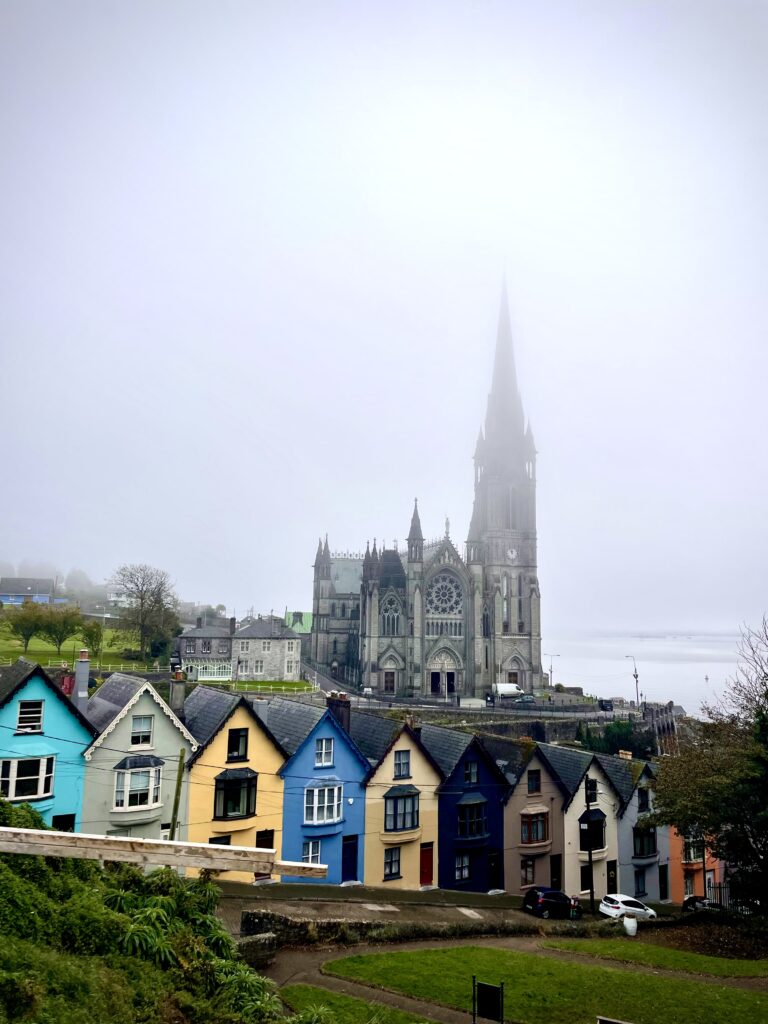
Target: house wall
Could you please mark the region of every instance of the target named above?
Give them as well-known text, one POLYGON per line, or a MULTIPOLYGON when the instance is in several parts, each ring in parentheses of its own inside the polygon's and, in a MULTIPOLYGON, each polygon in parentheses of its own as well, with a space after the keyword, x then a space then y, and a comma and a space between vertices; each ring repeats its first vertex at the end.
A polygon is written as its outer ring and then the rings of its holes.
MULTIPOLYGON (((273 830, 276 858, 282 857, 283 780, 278 773, 284 762, 283 756, 246 708, 239 706, 190 767, 187 830, 189 841, 206 843, 215 838, 230 836, 230 846, 256 846, 257 831, 273 830), (228 768, 250 768, 258 773, 255 815, 246 818, 226 820, 214 820, 215 777, 228 768), (246 760, 228 764, 227 759, 229 729, 248 728, 248 756, 246 760)), ((254 879, 248 872, 221 872, 220 877, 227 880, 250 882, 254 879)))
POLYGON ((320 863, 328 865, 327 879, 312 879, 284 875, 281 880, 338 884, 342 881, 342 850, 345 837, 357 836, 357 858, 354 879, 362 881, 364 872, 365 832, 365 795, 364 779, 369 767, 350 746, 348 738, 331 715, 326 715, 312 731, 296 753, 285 765, 282 773, 285 784, 283 823, 283 856, 285 860, 302 861, 303 842, 320 841, 320 863), (307 788, 318 784, 337 785, 340 781, 343 785, 342 818, 339 822, 316 824, 305 824, 305 793, 307 788), (317 767, 315 761, 316 739, 333 739, 333 765, 317 767))
MULTIPOLYGON (((661 899, 660 888, 660 869, 666 869, 669 882, 667 899, 671 898, 671 877, 669 828, 656 828, 656 853, 648 857, 636 857, 634 851, 634 839, 633 830, 644 814, 640 814, 638 806, 638 792, 636 788, 622 816, 618 822, 619 878, 618 891, 645 901, 657 902, 661 899), (641 890, 636 888, 635 871, 644 872, 645 887, 641 890)), ((649 791, 649 812, 653 807, 653 793, 649 791)))
MULTIPOLYGON (((670 861, 670 897, 673 902, 681 903, 688 893, 700 896, 707 896, 704 875, 705 869, 701 860, 684 861, 684 839, 676 830, 670 829, 669 839, 670 861)), ((722 883, 724 876, 724 864, 706 851, 705 854, 707 875, 717 884, 722 883)))
POLYGON ((54 816, 75 814, 75 830, 82 831, 85 764, 83 754, 94 738, 75 715, 67 697, 58 695, 37 675, 32 675, 27 681, 0 710, 0 730, 3 748, 0 759, 13 760, 55 757, 52 795, 41 799, 24 798, 13 803, 29 803, 44 819, 47 825, 51 825, 54 816), (17 733, 19 702, 23 701, 43 700, 43 731, 39 733, 17 733))
POLYGON ((277 637, 265 638, 241 638, 236 635, 233 641, 232 664, 232 678, 297 681, 300 677, 301 644, 298 637, 287 639, 277 637))
POLYGON ((508 787, 491 768, 476 746, 471 744, 447 781, 442 785, 439 797, 439 884, 441 888, 480 892, 486 892, 491 888, 504 888, 503 850, 504 846, 504 801, 508 787), (460 802, 464 797, 477 794, 485 797, 486 834, 475 837, 463 837, 459 835, 460 802), (458 855, 469 855, 469 878, 457 877, 457 861, 458 855), (467 762, 477 763, 478 782, 473 784, 464 780, 467 762))
MULTIPOLYGON (((608 866, 614 862, 618 865, 618 848, 617 823, 618 797, 602 770, 593 763, 587 774, 598 781, 598 799, 591 805, 593 809, 599 808, 606 816, 606 846, 600 850, 593 851, 593 884, 596 903, 606 892, 615 891, 609 883, 608 866)), ((572 895, 581 894, 582 899, 589 896, 589 889, 581 886, 581 866, 588 864, 588 851, 580 851, 580 817, 586 810, 584 781, 563 816, 564 842, 563 869, 563 890, 572 895)))
MULTIPOLYGON (((149 692, 144 692, 100 744, 91 751, 85 770, 84 831, 98 834, 132 836, 159 840, 170 826, 176 784, 179 752, 183 747, 185 764, 191 752, 190 743, 149 692), (115 809, 116 766, 125 756, 153 754, 165 762, 161 769, 160 805, 153 807, 144 807, 133 809, 115 809), (152 743, 148 746, 132 746, 131 739, 133 716, 152 716, 152 743)), ((187 807, 189 787, 186 768, 183 775, 179 814, 180 827, 176 830, 176 839, 186 840, 187 807)))
MULTIPOLYGON (((504 811, 505 833, 505 881, 507 890, 525 892, 532 884, 549 886, 558 879, 552 877, 552 857, 561 857, 561 866, 564 851, 563 800, 562 793, 538 755, 534 754, 510 798, 504 811), (549 812, 549 840, 542 843, 523 843, 521 825, 522 815, 538 813, 541 808, 549 812), (528 770, 539 770, 541 774, 541 788, 539 793, 528 794, 528 770), (522 879, 522 859, 534 859, 533 881, 525 884, 522 879)), ((560 885, 564 884, 565 878, 561 874, 560 885)))
POLYGON ((438 848, 438 800, 436 789, 441 780, 439 774, 427 759, 414 739, 406 733, 402 733, 369 780, 366 787, 365 883, 369 885, 405 889, 418 889, 420 885, 420 852, 422 844, 433 843, 433 882, 437 882, 439 869, 438 848), (407 832, 385 832, 385 793, 393 786, 404 783, 411 784, 419 790, 419 827, 407 832), (396 846, 400 848, 400 878, 384 880, 385 849, 396 846), (409 779, 394 778, 395 750, 410 750, 411 775, 409 779))

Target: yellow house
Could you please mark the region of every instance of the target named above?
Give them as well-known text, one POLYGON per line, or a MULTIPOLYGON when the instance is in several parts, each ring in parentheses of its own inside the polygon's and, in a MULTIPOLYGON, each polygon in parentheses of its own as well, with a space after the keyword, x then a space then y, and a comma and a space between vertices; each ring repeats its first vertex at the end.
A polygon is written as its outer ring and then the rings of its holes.
POLYGON ((417 731, 405 724, 396 734, 367 782, 366 803, 365 881, 366 885, 410 889, 436 884, 438 847, 438 799, 436 790, 442 780, 439 769, 420 741, 417 731))
MULTIPOLYGON (((285 751, 246 701, 236 694, 198 685, 184 704, 185 725, 201 745, 188 761, 188 840, 195 842, 274 849, 276 859, 281 858, 284 783, 278 772, 286 759, 285 751)), ((223 871, 220 877, 235 881, 253 882, 252 874, 223 871)))

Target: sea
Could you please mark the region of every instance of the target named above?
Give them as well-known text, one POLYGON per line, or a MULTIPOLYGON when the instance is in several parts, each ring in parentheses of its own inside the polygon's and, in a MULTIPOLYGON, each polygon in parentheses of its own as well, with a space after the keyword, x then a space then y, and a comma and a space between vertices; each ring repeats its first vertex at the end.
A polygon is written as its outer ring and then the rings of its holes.
POLYGON ((628 631, 611 633, 582 632, 578 633, 548 632, 543 641, 542 668, 549 673, 551 664, 554 684, 583 687, 584 693, 602 698, 622 697, 634 701, 636 690, 632 657, 636 660, 640 700, 681 705, 689 715, 702 716, 702 705, 717 703, 737 669, 739 634, 730 632, 628 631))

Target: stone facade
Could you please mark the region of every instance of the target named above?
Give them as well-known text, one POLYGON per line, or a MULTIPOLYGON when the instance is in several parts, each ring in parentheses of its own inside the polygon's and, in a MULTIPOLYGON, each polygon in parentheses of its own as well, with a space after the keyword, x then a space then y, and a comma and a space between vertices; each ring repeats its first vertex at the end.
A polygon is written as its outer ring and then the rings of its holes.
POLYGON ((453 545, 447 520, 444 538, 425 544, 417 504, 414 508, 406 549, 366 547, 365 555, 331 555, 327 539, 319 543, 314 565, 312 660, 333 677, 385 694, 451 699, 452 695, 483 696, 496 681, 516 682, 527 692, 542 686, 540 608, 537 570, 535 446, 530 426, 526 426, 516 376, 506 295, 501 308, 492 385, 485 420, 475 449, 474 507, 464 555, 453 545))
POLYGON ((233 635, 232 678, 255 680, 277 680, 296 681, 300 679, 301 659, 301 644, 299 635, 290 630, 277 617, 271 616, 264 619, 260 618, 241 628, 233 635))

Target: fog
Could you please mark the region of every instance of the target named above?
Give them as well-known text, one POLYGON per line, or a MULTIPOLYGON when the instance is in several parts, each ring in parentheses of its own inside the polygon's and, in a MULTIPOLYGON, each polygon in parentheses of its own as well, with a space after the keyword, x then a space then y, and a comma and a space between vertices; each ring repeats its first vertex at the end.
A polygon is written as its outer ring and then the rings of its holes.
POLYGON ((438 536, 448 515, 453 539, 463 546, 471 512, 473 444, 484 416, 503 281, 507 284, 521 393, 537 442, 539 559, 544 640, 563 631, 670 628, 733 631, 763 615, 767 574, 766 353, 768 7, 751 2, 403 3, 9 2, 0 7, 0 387, 4 441, 0 481, 0 560, 44 559, 102 580, 121 562, 148 562, 170 571, 183 598, 263 611, 311 607, 311 566, 320 533, 335 551, 405 540, 415 495, 426 536, 438 536))

